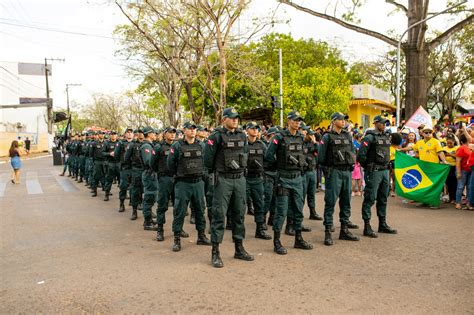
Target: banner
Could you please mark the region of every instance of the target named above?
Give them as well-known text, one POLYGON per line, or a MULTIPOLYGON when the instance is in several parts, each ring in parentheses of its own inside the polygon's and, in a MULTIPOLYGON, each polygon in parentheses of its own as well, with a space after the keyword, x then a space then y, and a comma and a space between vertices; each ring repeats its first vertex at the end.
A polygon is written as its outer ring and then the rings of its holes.
POLYGON ((63 131, 62 136, 63 139, 68 139, 70 137, 71 129, 71 117, 69 117, 68 120, 68 122, 66 126, 63 131))
POLYGON ((440 202, 440 195, 449 172, 451 166, 444 164, 440 164, 422 161, 419 160, 397 151, 395 157, 395 175, 396 191, 397 195, 402 197, 434 206, 439 206, 440 202))
POLYGON ((404 126, 416 130, 419 126, 423 124, 432 128, 432 121, 431 117, 427 111, 421 106, 420 106, 405 124, 404 126))

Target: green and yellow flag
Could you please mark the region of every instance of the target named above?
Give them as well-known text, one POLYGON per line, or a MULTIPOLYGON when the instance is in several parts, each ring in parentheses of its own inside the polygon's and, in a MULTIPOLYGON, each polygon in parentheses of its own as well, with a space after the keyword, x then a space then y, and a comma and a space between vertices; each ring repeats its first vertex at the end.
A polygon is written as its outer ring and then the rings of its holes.
POLYGON ((419 160, 400 152, 396 152, 395 159, 395 173, 396 191, 397 195, 412 200, 425 203, 434 206, 439 206, 440 202, 440 195, 449 172, 450 166, 443 164, 432 163, 419 160))

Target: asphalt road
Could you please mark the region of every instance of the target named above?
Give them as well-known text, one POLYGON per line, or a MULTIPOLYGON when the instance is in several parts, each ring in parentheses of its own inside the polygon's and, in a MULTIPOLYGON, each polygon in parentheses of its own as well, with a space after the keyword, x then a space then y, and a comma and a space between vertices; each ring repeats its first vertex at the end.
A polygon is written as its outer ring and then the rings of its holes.
MULTIPOLYGON (((252 263, 233 259, 233 245, 228 231, 220 250, 226 267, 217 270, 210 265, 210 247, 195 245, 196 233, 186 218, 185 230, 192 235, 183 241, 182 252, 172 253, 171 210, 167 212, 166 239, 162 244, 154 241, 155 233, 142 230, 142 218, 133 222, 129 220, 130 206, 125 213, 117 213, 118 202, 116 190, 109 203, 102 201, 103 193, 92 199, 87 189, 68 178, 58 177, 60 167, 53 167, 51 157, 24 161, 21 185, 10 184, 10 167, 8 163, 0 165, 0 314, 29 313, 234 313, 274 314, 289 313, 426 313, 451 314, 474 313, 473 259, 474 255, 474 212, 456 210, 446 204, 440 210, 420 209, 403 203, 397 198, 390 198, 388 223, 399 231, 399 235, 380 235, 378 239, 362 238, 360 242, 339 241, 335 232, 335 246, 323 246, 323 227, 321 222, 305 220, 305 225, 312 227, 314 232, 303 234, 315 246, 311 252, 292 249, 293 239, 285 235, 282 240, 290 252, 284 257, 273 253, 272 241, 254 239, 255 225, 251 216, 246 216, 247 239, 244 243, 248 251, 257 258, 252 263)), ((361 197, 353 197, 353 221, 361 226, 361 197)), ((322 212, 324 193, 317 193, 317 211, 322 212)), ((361 228, 354 233, 363 234, 361 228)))

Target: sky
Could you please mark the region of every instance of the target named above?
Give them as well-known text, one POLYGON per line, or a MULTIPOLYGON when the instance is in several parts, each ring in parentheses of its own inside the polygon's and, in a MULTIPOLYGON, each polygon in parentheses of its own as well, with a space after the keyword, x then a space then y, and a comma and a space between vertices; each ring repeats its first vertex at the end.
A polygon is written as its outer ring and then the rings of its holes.
MULTIPOLYGON (((55 106, 65 107, 66 101, 65 84, 81 84, 81 86, 71 87, 69 91, 71 103, 87 104, 94 93, 120 93, 136 88, 137 82, 128 77, 124 66, 126 62, 115 55, 115 51, 120 48, 112 33, 116 25, 128 22, 112 0, 0 0, 0 62, 21 62, 44 63, 45 58, 65 59, 65 62, 53 61, 53 73, 50 83, 55 106)), ((345 59, 350 62, 375 60, 391 48, 386 44, 370 37, 350 31, 331 22, 322 20, 284 5, 279 6, 275 0, 254 0, 250 9, 241 19, 237 27, 244 29, 252 17, 265 16, 277 8, 276 15, 277 20, 290 22, 278 24, 269 31, 289 33, 296 38, 310 38, 326 41, 341 50, 345 59)), ((385 33, 391 30, 400 35, 406 27, 406 19, 401 12, 393 12, 394 7, 381 0, 367 0, 365 5, 359 12, 361 26, 385 33)), ((444 16, 436 17, 429 25, 433 28, 444 29, 457 22, 460 18, 444 16)), ((296 2, 324 12, 323 4, 329 1, 299 0, 296 2)), ((9 76, 0 67, 0 77, 5 85, 26 84, 9 76)), ((446 0, 431 0, 432 11, 438 11, 445 8, 446 0)), ((32 97, 45 97, 37 87, 32 97)), ((473 8, 474 0, 469 0, 468 5, 473 8)), ((20 86, 24 90, 28 86, 20 86)))

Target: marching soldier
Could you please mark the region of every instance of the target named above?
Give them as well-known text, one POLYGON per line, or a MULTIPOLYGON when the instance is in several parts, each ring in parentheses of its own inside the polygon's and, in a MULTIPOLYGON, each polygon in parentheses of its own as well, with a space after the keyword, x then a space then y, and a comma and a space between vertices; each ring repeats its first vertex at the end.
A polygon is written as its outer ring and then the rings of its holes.
POLYGON ((359 241, 359 238, 351 233, 348 229, 351 225, 350 219, 351 213, 351 208, 350 204, 352 184, 352 172, 355 162, 355 149, 353 143, 351 134, 344 130, 345 122, 348 116, 338 112, 331 115, 332 130, 328 133, 324 135, 320 145, 319 158, 319 163, 325 167, 325 177, 326 179, 324 219, 325 231, 325 237, 324 244, 328 246, 333 245, 331 230, 333 226, 333 220, 334 208, 339 197, 339 200, 341 228, 339 238, 341 240, 359 241))
POLYGON ((79 178, 78 183, 82 183, 85 176, 85 156, 88 149, 87 146, 86 139, 86 135, 81 133, 80 138, 80 139, 78 143, 78 150, 77 148, 78 154, 78 173, 79 178))
POLYGON ((102 131, 98 131, 98 139, 92 142, 90 148, 89 153, 92 157, 94 166, 93 167, 93 175, 91 188, 92 192, 92 197, 97 197, 97 188, 99 183, 101 183, 101 187, 105 186, 104 178, 105 180, 104 166, 105 160, 102 154, 102 149, 104 145, 104 134, 102 131))
POLYGON ((130 145, 132 144, 133 135, 133 131, 131 128, 127 128, 124 133, 125 138, 119 142, 114 151, 114 155, 120 162, 120 174, 119 197, 120 203, 118 212, 124 212, 125 208, 124 204, 126 197, 131 181, 132 173, 132 169, 131 160, 125 160, 125 153, 130 145))
POLYGON ((117 131, 111 131, 109 140, 105 141, 103 149, 103 155, 107 165, 106 169, 105 188, 104 186, 105 192, 105 196, 104 201, 109 201, 110 192, 114 179, 120 178, 119 162, 115 156, 115 149, 118 147, 119 143, 117 140, 117 131))
POLYGON ((371 208, 376 201, 377 216, 379 220, 378 233, 398 234, 396 230, 391 228, 386 222, 387 199, 389 194, 390 186, 389 166, 390 158, 390 145, 391 147, 390 133, 385 131, 385 127, 386 119, 381 116, 374 117, 374 130, 368 130, 361 143, 357 158, 364 170, 364 180, 366 184, 364 192, 364 198, 362 206, 362 217, 364 221, 364 228, 363 235, 373 238, 377 238, 377 234, 372 230, 370 223, 371 215, 371 208))
POLYGON ((277 206, 273 224, 274 236, 274 251, 278 254, 283 255, 287 254, 286 248, 282 245, 280 240, 281 230, 289 208, 293 211, 295 236, 294 248, 309 250, 313 248, 312 244, 305 241, 302 236, 303 206, 304 208, 302 171, 305 164, 305 159, 303 151, 303 138, 300 132, 298 131, 302 118, 297 111, 292 111, 287 115, 288 123, 288 127, 274 136, 264 158, 269 165, 276 165, 278 172, 278 176, 276 192, 277 206))
POLYGON ((143 191, 144 192, 143 201, 144 230, 156 231, 157 229, 154 225, 152 218, 152 208, 156 200, 156 196, 158 189, 158 182, 156 177, 156 173, 151 169, 150 164, 152 156, 154 153, 152 143, 155 140, 156 134, 154 129, 150 127, 143 127, 143 133, 145 137, 143 142, 140 147, 140 155, 143 167, 142 179, 143 191))
POLYGON ((248 254, 243 246, 243 241, 245 234, 244 215, 245 217, 246 184, 244 173, 247 163, 247 144, 246 137, 242 130, 238 129, 239 115, 235 109, 231 108, 226 108, 223 112, 223 117, 222 126, 218 127, 209 137, 206 144, 204 154, 204 162, 206 167, 213 172, 215 171, 215 180, 212 210, 211 232, 212 250, 212 265, 217 268, 223 267, 223 263, 220 256, 219 245, 222 242, 225 228, 224 221, 227 211, 231 212, 233 226, 232 235, 235 245, 235 251, 234 258, 249 261, 255 260, 253 256, 248 254))
POLYGON ((205 232, 206 221, 204 213, 205 209, 205 195, 203 177, 204 173, 203 152, 203 147, 196 139, 196 125, 192 122, 184 122, 184 138, 174 143, 170 149, 170 153, 167 158, 167 167, 175 177, 175 199, 173 213, 173 226, 174 240, 173 251, 181 251, 181 245, 180 239, 183 229, 185 214, 189 203, 191 204, 191 208, 195 211, 196 229, 198 233, 197 245, 211 245, 210 240, 206 237, 205 232))
POLYGON ((129 220, 137 220, 137 212, 139 204, 140 204, 143 191, 142 178, 143 168, 144 168, 140 152, 140 147, 144 139, 143 129, 139 128, 136 133, 136 140, 131 144, 127 147, 124 158, 124 161, 132 166, 131 177, 130 199, 132 207, 132 214, 129 220))
MULTIPOLYGON (((274 192, 274 188, 276 187, 277 173, 276 167, 273 165, 269 165, 264 159, 264 176, 265 180, 264 187, 264 210, 265 216, 269 213, 268 221, 268 225, 273 225, 273 222, 276 205, 276 195, 274 192)), ((272 127, 267 130, 265 138, 263 141, 267 147, 268 147, 273 137, 278 130, 276 127, 272 127)))
POLYGON ((263 178, 264 168, 264 157, 266 150, 265 144, 257 138, 259 130, 260 129, 256 122, 251 122, 246 125, 248 144, 248 160, 246 181, 247 183, 247 202, 251 199, 254 205, 254 219, 257 226, 256 227, 255 237, 258 238, 267 240, 271 239, 271 236, 265 233, 264 226, 265 221, 264 208, 264 182, 263 178))

